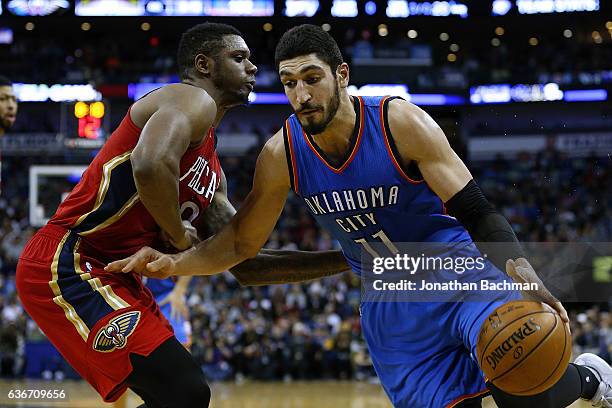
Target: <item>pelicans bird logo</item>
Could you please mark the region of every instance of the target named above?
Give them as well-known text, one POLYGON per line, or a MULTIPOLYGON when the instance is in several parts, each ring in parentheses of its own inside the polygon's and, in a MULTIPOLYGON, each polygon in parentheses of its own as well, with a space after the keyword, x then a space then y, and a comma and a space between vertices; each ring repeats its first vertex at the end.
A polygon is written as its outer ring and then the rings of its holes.
POLYGON ((93 343, 93 347, 96 351, 103 352, 111 352, 117 349, 121 349, 126 346, 128 338, 134 331, 140 319, 141 314, 140 311, 133 311, 117 316, 110 320, 108 324, 101 328, 98 332, 93 343))

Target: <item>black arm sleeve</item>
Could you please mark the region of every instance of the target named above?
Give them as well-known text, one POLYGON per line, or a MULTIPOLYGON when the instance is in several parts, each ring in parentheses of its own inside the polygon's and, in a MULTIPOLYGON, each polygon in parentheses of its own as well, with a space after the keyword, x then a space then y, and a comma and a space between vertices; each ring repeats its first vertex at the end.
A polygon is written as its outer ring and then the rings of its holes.
POLYGON ((515 259, 526 256, 512 228, 506 219, 500 214, 495 209, 487 200, 474 180, 470 180, 465 187, 445 203, 448 213, 457 218, 464 226, 481 252, 486 253, 489 260, 502 271, 506 271, 505 264, 508 259, 515 259), (508 243, 502 247, 498 245, 487 245, 487 243, 500 243, 503 242, 508 243))

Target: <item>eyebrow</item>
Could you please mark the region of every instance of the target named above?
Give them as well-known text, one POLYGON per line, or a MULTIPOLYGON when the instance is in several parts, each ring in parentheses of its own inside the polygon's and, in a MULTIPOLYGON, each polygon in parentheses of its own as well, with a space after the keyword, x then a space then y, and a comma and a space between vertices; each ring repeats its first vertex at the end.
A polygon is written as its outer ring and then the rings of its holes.
POLYGON ((248 49, 242 48, 238 48, 240 49, 235 49, 230 51, 230 54, 241 54, 250 56, 251 54, 250 50, 248 49))
MULTIPOLYGON (((310 70, 312 70, 325 71, 319 66, 314 64, 310 64, 302 68, 298 73, 302 74, 310 70)), ((279 76, 289 76, 293 74, 292 72, 286 69, 282 69, 279 73, 279 76)))

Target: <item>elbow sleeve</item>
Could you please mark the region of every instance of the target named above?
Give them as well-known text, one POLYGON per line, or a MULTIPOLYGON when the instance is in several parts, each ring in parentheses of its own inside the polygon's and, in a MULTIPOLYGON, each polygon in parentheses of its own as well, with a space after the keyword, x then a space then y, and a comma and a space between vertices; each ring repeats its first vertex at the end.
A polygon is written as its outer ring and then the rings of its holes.
POLYGON ((505 263, 507 259, 514 259, 526 256, 512 228, 504 216, 498 213, 486 198, 474 180, 470 180, 465 187, 445 203, 446 207, 451 215, 455 216, 464 226, 481 250, 485 249, 492 262, 501 269, 505 271, 505 263), (507 243, 501 252, 499 246, 491 245, 487 247, 485 243, 507 243))

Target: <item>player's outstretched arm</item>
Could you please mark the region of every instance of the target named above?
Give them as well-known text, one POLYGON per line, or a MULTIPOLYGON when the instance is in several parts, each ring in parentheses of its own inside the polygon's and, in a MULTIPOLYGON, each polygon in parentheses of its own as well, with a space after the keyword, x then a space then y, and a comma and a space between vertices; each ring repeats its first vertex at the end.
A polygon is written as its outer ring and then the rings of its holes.
MULTIPOLYGON (((230 269, 230 272, 234 275, 241 285, 262 285, 303 282, 337 274, 350 269, 341 251, 306 251, 261 249, 255 257, 246 260, 230 269)), ((227 197, 227 185, 225 176, 222 172, 220 187, 216 192, 212 202, 203 215, 205 229, 204 236, 210 236, 219 232, 229 222, 237 212, 227 197)), ((282 156, 281 161, 286 159, 282 156)))
POLYGON ((199 141, 212 124, 216 113, 215 103, 204 91, 190 86, 178 84, 165 87, 135 103, 131 110, 131 115, 136 122, 144 123, 140 138, 130 157, 136 186, 140 200, 177 249, 183 250, 193 245, 181 220, 179 206, 179 167, 181 158, 192 143, 199 141))
POLYGON ((464 226, 476 243, 505 242, 504 253, 486 248, 489 258, 499 269, 504 270, 514 279, 523 282, 536 282, 540 290, 537 294, 540 300, 554 307, 559 313, 563 320, 568 321, 567 313, 561 304, 545 287, 529 264, 515 234, 507 220, 493 208, 483 195, 466 166, 450 146, 442 130, 429 115, 414 105, 402 100, 391 100, 389 107, 389 126, 403 165, 407 166, 411 161, 415 161, 428 185, 444 202, 450 214, 455 216, 464 226))
MULTIPOLYGON (((308 280, 337 273, 348 269, 346 262, 338 251, 329 251, 322 253, 311 253, 282 251, 278 252, 266 251, 257 257, 259 251, 267 240, 283 208, 290 186, 283 143, 282 134, 278 133, 266 143, 257 161, 253 187, 239 211, 231 219, 215 236, 201 243, 197 247, 176 255, 162 254, 150 248, 144 248, 129 258, 109 264, 105 270, 126 272, 133 271, 140 272, 151 277, 162 278, 172 275, 209 275, 225 271, 248 259, 255 258, 237 269, 238 278, 244 284, 265 284, 308 280)), ((227 200, 225 194, 221 193, 216 201, 211 218, 207 221, 211 222, 225 210, 226 214, 222 218, 231 216, 233 208, 228 212, 230 203, 220 204, 221 200, 227 200)))

